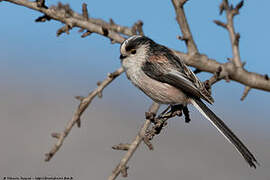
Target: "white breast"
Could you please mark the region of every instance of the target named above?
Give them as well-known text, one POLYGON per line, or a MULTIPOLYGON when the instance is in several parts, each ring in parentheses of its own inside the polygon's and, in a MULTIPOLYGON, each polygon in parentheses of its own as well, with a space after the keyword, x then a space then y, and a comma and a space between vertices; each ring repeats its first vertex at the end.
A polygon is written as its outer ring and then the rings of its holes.
POLYGON ((126 72, 127 77, 129 78, 134 85, 140 89, 153 100, 159 103, 164 104, 182 104, 186 105, 188 100, 188 99, 184 93, 180 90, 166 83, 163 83, 155 80, 146 75, 141 68, 144 61, 144 52, 143 52, 138 53, 137 51, 136 56, 132 56, 132 55, 126 58, 122 61, 122 64, 126 72))

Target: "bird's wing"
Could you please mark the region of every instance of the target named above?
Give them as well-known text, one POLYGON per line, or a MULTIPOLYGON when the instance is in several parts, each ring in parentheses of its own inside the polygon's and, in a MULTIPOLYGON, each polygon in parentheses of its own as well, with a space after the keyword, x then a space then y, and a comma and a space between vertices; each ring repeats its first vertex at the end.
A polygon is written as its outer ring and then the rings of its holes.
POLYGON ((213 99, 208 91, 205 87, 204 85, 188 67, 176 56, 171 52, 172 53, 156 54, 147 57, 147 61, 144 64, 142 68, 145 74, 154 79, 162 82, 167 83, 182 90, 184 92, 188 94, 189 96, 194 97, 201 98, 212 104, 214 100, 213 99))

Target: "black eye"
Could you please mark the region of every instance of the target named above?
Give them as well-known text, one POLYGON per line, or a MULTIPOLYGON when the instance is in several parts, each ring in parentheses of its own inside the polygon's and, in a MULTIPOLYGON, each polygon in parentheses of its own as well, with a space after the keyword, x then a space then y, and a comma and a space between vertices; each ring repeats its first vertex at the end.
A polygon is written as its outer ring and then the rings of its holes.
POLYGON ((132 49, 131 52, 131 54, 136 54, 136 50, 134 49, 132 49))

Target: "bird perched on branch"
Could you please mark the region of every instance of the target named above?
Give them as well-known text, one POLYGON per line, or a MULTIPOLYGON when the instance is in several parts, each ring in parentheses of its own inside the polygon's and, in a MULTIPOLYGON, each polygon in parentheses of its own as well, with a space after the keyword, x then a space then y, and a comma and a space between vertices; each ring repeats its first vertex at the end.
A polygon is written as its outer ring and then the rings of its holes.
POLYGON ((234 133, 228 128, 222 120, 218 117, 204 104, 202 100, 212 104, 214 101, 211 95, 205 87, 205 86, 185 64, 182 60, 175 55, 171 50, 166 47, 156 43, 148 37, 136 35, 125 40, 120 47, 120 58, 128 79, 154 101, 161 104, 180 105, 186 106, 191 103, 195 108, 213 124, 228 141, 232 143, 250 166, 256 168, 257 161, 253 155, 234 133))

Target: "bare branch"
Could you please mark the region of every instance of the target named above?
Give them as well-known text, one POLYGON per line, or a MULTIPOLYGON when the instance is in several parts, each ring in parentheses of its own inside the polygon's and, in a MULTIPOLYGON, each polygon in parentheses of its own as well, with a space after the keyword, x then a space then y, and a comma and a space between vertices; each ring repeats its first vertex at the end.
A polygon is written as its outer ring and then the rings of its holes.
POLYGON ((224 72, 226 72, 229 79, 245 85, 249 86, 253 88, 262 90, 270 92, 270 81, 266 80, 264 76, 264 75, 259 74, 254 72, 250 72, 246 70, 241 67, 240 68, 236 67, 233 63, 229 62, 223 64, 202 54, 198 54, 194 56, 189 55, 178 51, 174 51, 176 55, 180 58, 189 66, 195 67, 196 68, 204 72, 209 72, 214 74, 220 65, 221 66, 222 66, 224 72))
MULTIPOLYGON (((108 180, 113 180, 117 178, 117 177, 122 171, 126 166, 128 162, 140 144, 143 140, 145 136, 147 130, 151 123, 151 121, 150 119, 146 119, 145 123, 143 125, 138 134, 131 144, 130 145, 128 150, 115 169, 111 175, 112 176, 109 176, 108 180)), ((158 111, 159 107, 159 104, 155 103, 153 103, 149 110, 150 113, 154 113, 154 114, 158 111)), ((123 176, 123 173, 122 174, 123 176)))
POLYGON ((229 32, 231 43, 233 55, 233 61, 236 67, 242 67, 241 58, 240 60, 239 43, 240 34, 239 33, 235 33, 234 24, 233 19, 235 15, 239 13, 239 9, 243 6, 243 1, 242 1, 235 7, 237 8, 228 8, 226 9, 227 27, 228 32, 229 32))
POLYGON ((5 1, 24 6, 29 8, 40 12, 46 15, 52 19, 59 21, 65 24, 73 24, 74 27, 80 27, 89 31, 92 32, 102 35, 104 34, 102 27, 104 27, 108 29, 108 33, 107 37, 111 39, 114 39, 116 42, 121 43, 125 38, 119 34, 119 32, 131 35, 133 35, 131 29, 126 27, 119 26, 115 27, 111 27, 110 24, 105 22, 105 21, 92 18, 89 18, 88 21, 81 15, 78 14, 74 12, 69 8, 68 9, 66 5, 61 5, 63 4, 59 3, 58 6, 53 6, 47 9, 46 8, 38 7, 36 3, 26 0, 5 0, 5 1), (118 30, 117 32, 114 30, 118 30))
POLYGON ((86 97, 85 98, 81 97, 77 98, 78 99, 81 101, 73 116, 72 120, 68 122, 68 123, 64 130, 61 134, 57 133, 53 133, 52 135, 53 137, 57 137, 58 140, 57 141, 49 152, 49 153, 44 154, 46 155, 45 161, 49 161, 61 147, 65 139, 71 130, 75 123, 80 122, 81 115, 82 115, 85 110, 89 105, 94 98, 98 95, 98 93, 102 92, 104 88, 108 85, 116 78, 122 73, 124 72, 124 69, 121 67, 114 72, 108 75, 106 79, 102 81, 100 85, 86 97))
POLYGON ((189 27, 185 14, 183 6, 187 1, 188 0, 172 0, 173 5, 176 13, 176 19, 180 27, 182 33, 183 39, 187 39, 186 40, 185 42, 188 50, 188 54, 194 54, 198 53, 198 50, 196 45, 193 39, 192 34, 189 27))
MULTIPOLYGON (((200 70, 204 72, 209 72, 214 74, 218 68, 218 67, 222 66, 224 72, 226 72, 229 79, 250 87, 261 90, 270 91, 270 81, 266 80, 264 76, 260 74, 253 72, 249 72, 241 67, 241 61, 240 66, 235 67, 232 63, 227 63, 223 64, 218 62, 214 59, 210 58, 206 55, 197 53, 195 54, 189 54, 184 53, 171 49, 172 51, 188 65, 200 70)), ((4 0, 12 3, 27 7, 34 10, 39 11, 43 13, 47 16, 53 19, 64 23, 73 22, 74 27, 79 27, 88 31, 92 33, 96 33, 102 35, 104 34, 102 27, 108 28, 108 37, 112 43, 121 43, 125 38, 121 34, 125 35, 130 36, 134 33, 131 28, 126 27, 115 24, 112 20, 108 23, 102 20, 90 18, 87 22, 83 16, 73 12, 71 17, 65 19, 64 11, 59 10, 54 7, 50 7, 49 9, 42 8, 38 8, 35 2, 31 2, 27 0, 4 0)), ((228 6, 228 2, 225 0, 223 2, 226 10, 230 9, 228 6)), ((173 0, 173 4, 179 5, 177 0, 173 0)), ((190 30, 186 28, 187 35, 189 34, 190 30)), ((183 20, 186 21, 182 23, 187 25, 186 19, 183 20)), ((179 9, 183 12, 179 6, 175 6, 179 9)))

